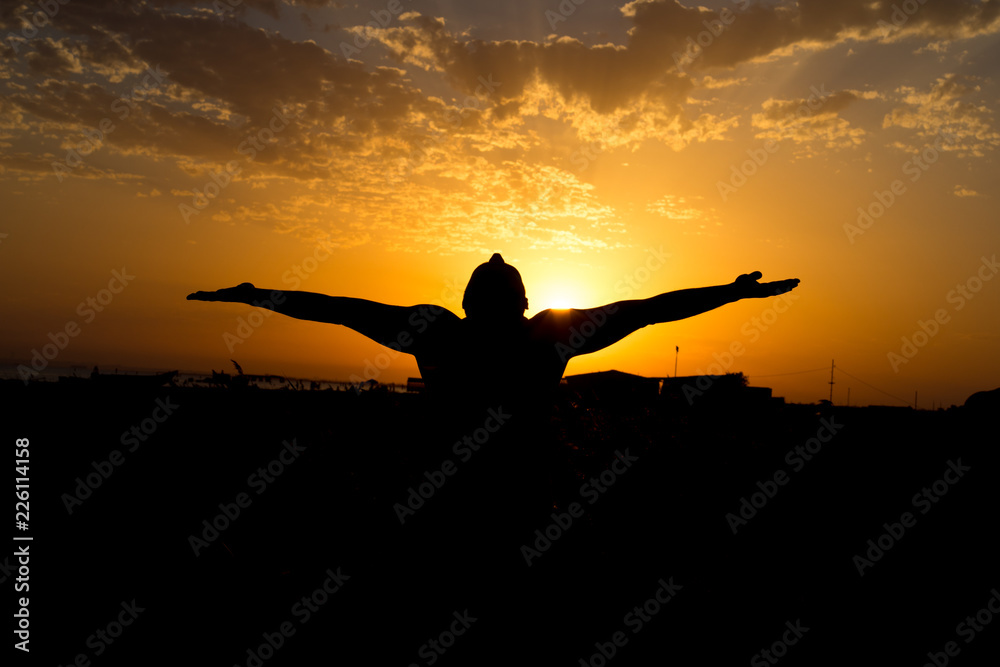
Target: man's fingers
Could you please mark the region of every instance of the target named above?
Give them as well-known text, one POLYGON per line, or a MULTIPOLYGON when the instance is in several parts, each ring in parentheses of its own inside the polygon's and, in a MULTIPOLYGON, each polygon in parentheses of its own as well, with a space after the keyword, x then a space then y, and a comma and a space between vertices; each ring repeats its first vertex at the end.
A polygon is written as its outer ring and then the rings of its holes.
POLYGON ((218 301, 239 301, 240 293, 255 289, 253 283, 242 283, 236 286, 216 291, 199 291, 192 293, 187 296, 187 300, 218 301))
POLYGON ((787 280, 779 281, 767 284, 773 294, 781 294, 790 291, 796 287, 797 287, 800 281, 799 279, 789 279, 787 280))

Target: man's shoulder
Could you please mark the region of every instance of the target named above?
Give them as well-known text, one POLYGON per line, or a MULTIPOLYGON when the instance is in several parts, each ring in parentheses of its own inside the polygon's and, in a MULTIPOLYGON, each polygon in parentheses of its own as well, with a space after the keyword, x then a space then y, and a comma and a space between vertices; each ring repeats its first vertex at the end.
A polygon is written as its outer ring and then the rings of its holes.
POLYGON ((527 326, 532 327, 542 327, 562 323, 571 323, 573 314, 576 309, 546 309, 537 313, 529 319, 526 320, 527 326))

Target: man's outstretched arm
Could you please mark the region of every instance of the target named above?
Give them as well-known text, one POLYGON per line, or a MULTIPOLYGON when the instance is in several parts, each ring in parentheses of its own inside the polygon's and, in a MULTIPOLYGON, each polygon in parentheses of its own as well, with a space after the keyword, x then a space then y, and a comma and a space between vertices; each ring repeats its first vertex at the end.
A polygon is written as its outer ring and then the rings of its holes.
POLYGON ((384 345, 403 348, 405 352, 416 354, 422 334, 434 323, 441 323, 451 319, 458 320, 457 316, 444 308, 430 305, 405 306, 394 306, 368 300, 348 297, 338 297, 308 292, 259 289, 247 282, 236 287, 207 292, 201 291, 187 295, 188 300, 212 301, 241 303, 269 309, 294 318, 346 326, 384 345), (410 339, 412 343, 400 342, 410 339))
POLYGON ((666 293, 643 300, 628 302, 618 302, 624 304, 638 304, 634 306, 623 306, 627 309, 631 307, 640 312, 652 324, 678 320, 709 311, 726 304, 748 298, 764 298, 783 294, 795 288, 799 283, 799 279, 793 279, 764 283, 758 282, 762 275, 760 271, 739 276, 732 284, 680 290, 666 293))
POLYGON ((759 271, 739 276, 732 284, 680 290, 658 295, 647 299, 622 301, 591 309, 573 309, 564 315, 558 311, 546 311, 559 325, 559 340, 573 349, 573 356, 595 352, 617 342, 637 330, 648 325, 679 320, 713 310, 723 305, 747 298, 762 298, 779 295, 792 290, 799 284, 798 278, 767 283, 757 282, 763 276, 759 271), (578 333, 573 337, 570 328, 578 333), (592 326, 585 326, 588 321, 592 326))

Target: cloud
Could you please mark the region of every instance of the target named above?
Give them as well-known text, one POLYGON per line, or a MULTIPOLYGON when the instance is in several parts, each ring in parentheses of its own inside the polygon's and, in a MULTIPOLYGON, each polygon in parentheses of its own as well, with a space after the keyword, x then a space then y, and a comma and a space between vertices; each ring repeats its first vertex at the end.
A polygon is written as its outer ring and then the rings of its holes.
MULTIPOLYGON (((994 4, 928 2, 896 26, 891 3, 867 1, 754 4, 727 14, 665 0, 626 3, 620 11, 629 29, 622 43, 586 44, 570 35, 537 41, 480 39, 442 19, 407 11, 383 27, 350 24, 344 16, 368 16, 352 7, 336 14, 345 27, 311 28, 299 17, 303 8, 337 4, 317 1, 248 0, 221 14, 198 2, 174 0, 127 3, 96 0, 64 3, 37 37, 6 40, 0 48, 0 127, 5 178, 50 178, 52 162, 75 150, 86 154, 74 177, 157 172, 159 181, 142 181, 139 196, 168 191, 177 203, 187 203, 223 165, 236 161, 240 173, 202 218, 206 224, 242 221, 301 235, 329 234, 329 240, 346 246, 374 241, 412 252, 483 251, 497 236, 532 248, 607 249, 629 244, 617 212, 602 203, 575 157, 581 150, 633 152, 651 142, 676 150, 727 139, 746 117, 746 102, 733 103, 754 85, 753 64, 850 41, 888 42, 911 38, 931 39, 939 52, 954 41, 998 30, 994 4), (338 45, 358 34, 374 41, 361 60, 345 58, 338 45), (276 113, 294 117, 278 131, 269 129, 276 113), (296 26, 286 34, 248 24, 296 26), (302 30, 317 34, 317 41, 288 37, 302 30), (260 148, 243 150, 256 138, 260 148)), ((945 128, 961 137, 960 150, 981 155, 998 141, 978 80, 949 74, 928 89, 898 88, 883 126, 929 136, 945 128)), ((825 95, 817 108, 807 99, 767 98, 748 118, 756 137, 789 140, 809 150, 855 146, 869 134, 843 117, 846 110, 886 101, 875 91, 841 90, 825 95)), ((0 30, 21 35, 24 13, 38 8, 22 1, 0 8, 0 30)), ((664 197, 648 210, 672 219, 693 208, 664 197)))
POLYGON ((863 129, 851 126, 849 122, 839 116, 839 112, 858 100, 866 98, 866 94, 847 90, 828 93, 815 89, 813 95, 805 99, 786 100, 768 99, 762 105, 762 112, 753 114, 752 125, 757 131, 754 137, 777 141, 790 140, 797 144, 820 142, 827 148, 839 148, 855 146, 861 143, 866 134, 863 129))
POLYGON ((696 56, 692 62, 693 68, 732 67, 741 63, 768 58, 780 53, 791 54, 796 48, 811 49, 827 48, 849 40, 863 41, 923 37, 933 37, 939 40, 964 39, 980 34, 996 32, 1000 28, 998 7, 969 0, 945 3, 919 3, 913 12, 900 14, 893 3, 850 0, 835 3, 824 0, 809 0, 769 5, 739 1, 732 7, 718 12, 704 8, 686 7, 672 0, 638 0, 624 6, 621 13, 635 24, 629 33, 629 47, 661 63, 673 58, 674 51, 687 51, 696 56))
POLYGON ((741 77, 715 78, 709 75, 705 75, 701 80, 699 86, 705 89, 716 89, 725 88, 733 86, 741 86, 747 84, 748 77, 741 77))
POLYGON ((896 92, 901 98, 902 106, 894 108, 883 118, 883 128, 899 127, 916 131, 916 135, 923 140, 919 145, 902 144, 910 150, 922 148, 923 144, 934 140, 940 135, 946 138, 942 149, 958 152, 960 156, 968 155, 982 157, 988 151, 1000 146, 1000 134, 994 129, 993 118, 994 114, 988 103, 977 98, 981 90, 978 79, 970 76, 950 74, 939 78, 925 92, 909 86, 899 87, 896 92))
POLYGON ((389 251, 424 253, 485 252, 502 240, 507 246, 579 252, 628 246, 625 226, 614 209, 599 202, 592 186, 579 180, 575 175, 555 167, 529 163, 521 160, 494 162, 482 157, 464 157, 458 160, 430 164, 406 179, 388 185, 377 161, 361 162, 355 165, 367 187, 359 189, 354 181, 334 185, 321 191, 306 193, 277 184, 265 199, 257 200, 253 194, 236 191, 238 205, 228 208, 235 220, 270 226, 301 236, 321 234, 326 241, 346 247, 372 242, 389 251))
POLYGON ((682 196, 670 195, 665 195, 654 201, 647 204, 646 211, 671 220, 682 222, 692 220, 700 220, 706 216, 701 210, 688 205, 688 199, 682 196))
POLYGON ((791 53, 797 48, 818 49, 849 41, 888 41, 913 37, 932 38, 939 43, 995 32, 1000 28, 1000 11, 996 3, 962 2, 916 4, 913 13, 901 13, 891 3, 856 0, 833 3, 823 0, 805 0, 792 4, 765 5, 744 3, 746 8, 715 11, 704 8, 684 6, 674 0, 640 0, 623 5, 620 12, 631 24, 626 45, 601 44, 588 47, 572 37, 562 37, 542 44, 528 41, 485 41, 451 33, 442 19, 414 15, 400 26, 368 30, 367 35, 384 43, 400 61, 443 72, 462 90, 474 90, 478 77, 490 73, 505 82, 504 99, 518 99, 536 76, 552 86, 566 99, 585 98, 594 110, 607 114, 657 89, 664 104, 681 104, 694 85, 685 72, 692 69, 730 68, 743 63, 791 53))
POLYGON ((501 102, 520 100, 536 82, 552 87, 567 102, 582 100, 599 113, 611 113, 643 95, 657 96, 663 103, 677 105, 693 86, 685 77, 664 71, 633 50, 609 44, 588 47, 572 37, 563 37, 544 43, 508 40, 491 42, 457 36, 448 31, 443 20, 413 14, 401 26, 370 31, 372 36, 386 45, 401 62, 414 64, 443 73, 460 90, 472 92, 479 86, 481 77, 491 76, 504 84, 497 94, 501 102))
POLYGON ((33 44, 34 49, 26 55, 26 62, 29 70, 33 75, 42 76, 56 76, 82 72, 81 59, 67 47, 69 39, 57 40, 50 38, 36 40, 33 44))
POLYGON ((978 197, 982 195, 976 191, 965 187, 960 185, 955 185, 953 193, 956 196, 961 198, 970 197, 978 197))
MULTIPOLYGON (((67 3, 52 17, 50 31, 74 35, 74 39, 42 37, 18 43, 2 107, 15 113, 20 133, 44 138, 61 137, 58 147, 45 145, 45 150, 67 151, 94 135, 103 122, 113 122, 113 131, 102 133, 94 160, 126 155, 176 160, 182 171, 192 175, 203 174, 233 159, 244 160, 238 151, 244 141, 267 126, 277 109, 296 114, 298 119, 245 166, 247 172, 292 176, 304 180, 335 177, 333 156, 371 152, 374 136, 418 137, 425 132, 414 121, 446 112, 406 79, 404 71, 383 66, 367 71, 362 63, 346 61, 311 42, 294 42, 278 34, 199 10, 189 11, 188 3, 122 4, 96 1, 92 3, 67 3), (155 82, 135 93, 148 70, 156 73, 155 82)), ((9 26, 19 25, 19 8, 3 10, 0 21, 9 26)), ((252 3, 267 13, 280 9, 275 3, 252 3)))
POLYGON ((664 218, 681 227, 681 234, 685 236, 715 236, 714 229, 723 225, 718 220, 714 208, 705 209, 696 207, 690 200, 702 200, 702 197, 687 197, 675 195, 665 195, 647 204, 645 211, 664 218))
MULTIPOLYGON (((600 142, 605 146, 637 145, 650 137, 680 150, 693 141, 719 139, 739 121, 733 117, 701 114, 692 110, 692 94, 700 88, 711 89, 741 84, 746 77, 721 77, 717 74, 748 62, 774 59, 801 49, 818 50, 849 41, 897 41, 907 38, 932 38, 938 45, 1000 30, 997 8, 975 2, 915 4, 915 11, 901 14, 889 3, 857 0, 839 3, 812 0, 774 5, 740 3, 721 11, 685 6, 673 0, 647 0, 628 3, 621 8, 622 17, 631 23, 625 44, 599 44, 588 46, 571 36, 553 37, 543 43, 521 40, 487 41, 452 31, 443 19, 411 13, 386 28, 363 28, 366 36, 385 45, 396 60, 441 75, 458 90, 473 93, 487 76, 503 82, 496 94, 498 114, 554 117, 574 126, 581 141, 595 141, 589 127, 602 127, 600 142), (622 131, 626 119, 642 131, 622 131), (538 105, 539 90, 544 92, 545 110, 538 105)), ((838 109, 858 99, 872 99, 873 92, 841 91, 818 112, 788 123, 782 100, 774 100, 752 119, 763 137, 790 138, 797 142, 822 141, 826 147, 853 146, 862 141, 866 133, 837 115, 838 109)))

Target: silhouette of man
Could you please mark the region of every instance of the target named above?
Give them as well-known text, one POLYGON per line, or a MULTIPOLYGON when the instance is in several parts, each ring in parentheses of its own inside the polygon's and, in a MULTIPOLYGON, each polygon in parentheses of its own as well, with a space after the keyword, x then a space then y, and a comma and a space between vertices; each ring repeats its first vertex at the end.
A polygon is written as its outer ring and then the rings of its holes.
POLYGON ((625 300, 590 309, 543 310, 529 319, 523 316, 529 305, 520 274, 497 253, 475 269, 466 288, 462 304, 466 318, 435 305, 394 306, 357 298, 329 296, 310 292, 261 290, 248 283, 212 292, 199 291, 188 295, 187 300, 235 302, 264 307, 294 318, 344 325, 392 349, 414 355, 428 391, 468 399, 471 387, 481 399, 531 405, 544 398, 558 385, 570 358, 604 349, 647 325, 684 319, 745 298, 763 298, 788 292, 799 284, 798 278, 760 284, 761 272, 741 275, 731 284, 673 291, 645 299, 625 300))
MULTIPOLYGON (((417 575, 402 577, 408 582, 433 582, 433 598, 462 600, 461 606, 498 610, 506 616, 497 620, 494 629, 476 628, 490 651, 532 626, 551 640, 553 609, 561 609, 570 624, 570 593, 580 590, 574 569, 538 593, 539 578, 520 580, 527 567, 520 547, 535 540, 533 531, 545 526, 562 492, 553 481, 574 475, 559 459, 559 443, 547 433, 546 413, 570 358, 606 348, 644 326, 687 318, 745 298, 763 298, 788 292, 800 283, 795 279, 760 284, 761 272, 742 275, 730 284, 675 291, 645 299, 625 300, 590 309, 544 310, 526 319, 528 302, 520 273, 496 254, 475 269, 463 294, 464 318, 435 305, 394 306, 362 299, 296 291, 270 291, 245 283, 231 288, 187 295, 189 300, 235 302, 264 307, 294 318, 344 325, 390 348, 414 355, 427 389, 446 399, 433 403, 452 413, 428 428, 413 424, 430 471, 456 455, 450 448, 457 438, 489 427, 486 416, 514 416, 493 434, 472 459, 459 458, 460 474, 453 475, 433 496, 434 511, 426 510, 406 523, 413 543, 398 551, 414 561, 417 575), (448 597, 439 589, 448 585, 448 597)), ((579 480, 574 477, 566 483, 575 493, 579 480)))

